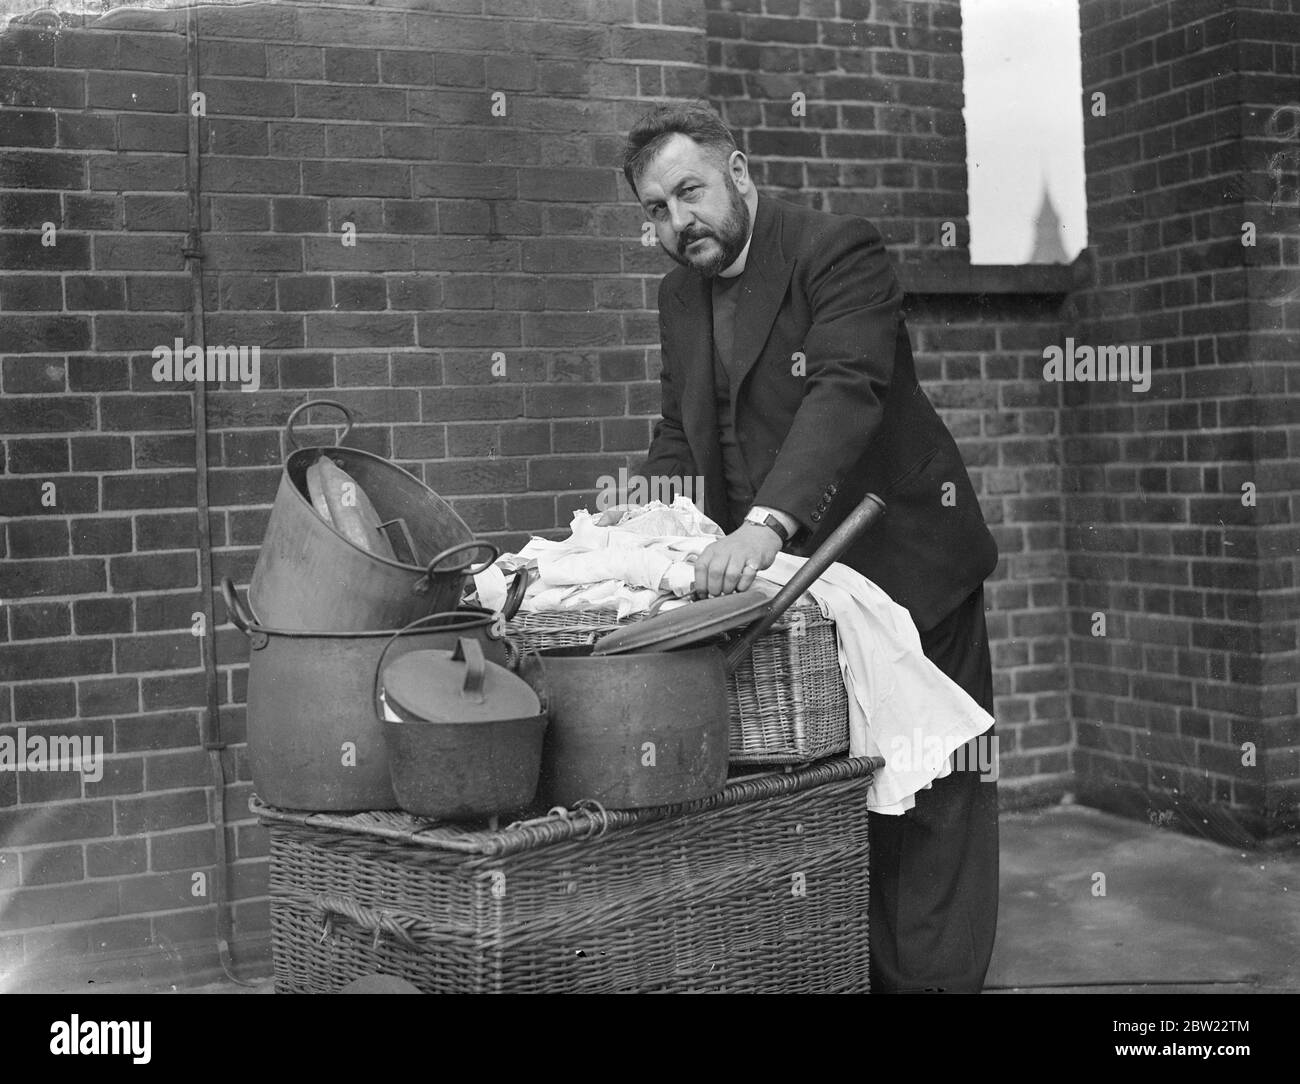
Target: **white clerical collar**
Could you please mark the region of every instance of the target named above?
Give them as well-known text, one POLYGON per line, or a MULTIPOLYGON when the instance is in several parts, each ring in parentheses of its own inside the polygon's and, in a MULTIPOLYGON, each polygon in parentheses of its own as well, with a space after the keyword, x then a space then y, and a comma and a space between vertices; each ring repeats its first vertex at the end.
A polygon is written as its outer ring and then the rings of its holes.
POLYGON ((749 236, 743 249, 735 261, 724 270, 718 273, 720 278, 732 278, 741 274, 745 268, 748 254, 752 241, 752 237, 757 215, 757 203, 754 212, 751 216, 749 236))

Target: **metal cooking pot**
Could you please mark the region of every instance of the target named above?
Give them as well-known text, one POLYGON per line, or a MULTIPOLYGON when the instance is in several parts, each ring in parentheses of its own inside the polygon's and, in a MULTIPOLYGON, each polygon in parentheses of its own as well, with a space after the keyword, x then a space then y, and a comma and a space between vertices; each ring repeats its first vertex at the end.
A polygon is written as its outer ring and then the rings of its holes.
POLYGON ((527 652, 519 661, 519 675, 548 696, 551 722, 542 751, 539 800, 547 806, 570 806, 585 798, 614 809, 673 804, 720 792, 726 783, 730 723, 723 656, 711 647, 603 658, 592 655, 589 645, 527 652))
POLYGON ((726 780, 729 728, 727 677, 742 663, 756 641, 884 510, 883 502, 869 493, 775 596, 757 595, 753 601, 734 595, 702 601, 613 632, 595 644, 525 653, 519 663, 520 675, 548 695, 551 719, 544 749, 539 795, 547 804, 570 806, 583 799, 593 799, 610 808, 631 808, 678 803, 722 791, 726 780), (749 622, 743 636, 724 651, 698 642, 749 622))
POLYGON ((387 631, 401 627, 422 616, 455 610, 473 574, 487 568, 499 553, 490 543, 475 541, 471 530, 446 502, 414 476, 384 458, 362 450, 342 447, 298 447, 292 426, 300 413, 314 406, 331 406, 344 413, 346 424, 340 444, 351 430, 352 418, 346 407, 330 399, 301 403, 287 418, 287 440, 295 449, 286 462, 249 589, 249 604, 258 621, 277 628, 337 632, 387 631), (350 475, 373 505, 396 557, 392 560, 360 547, 319 516, 308 495, 307 470, 324 454, 350 475))
POLYGON ((486 660, 477 639, 463 636, 452 651, 427 650, 409 651, 385 665, 386 646, 377 664, 373 689, 376 711, 381 720, 388 751, 393 788, 401 808, 415 815, 438 819, 461 819, 518 810, 530 804, 536 791, 543 736, 547 726, 547 714, 534 690, 509 670, 486 660))
POLYGON ((373 709, 373 676, 387 644, 396 641, 393 652, 452 648, 461 637, 472 636, 480 643, 485 657, 503 666, 508 660, 503 621, 491 611, 474 608, 427 616, 407 630, 346 633, 290 631, 262 626, 244 608, 229 577, 221 585, 230 619, 250 640, 247 704, 248 751, 256 792, 266 803, 284 808, 326 811, 351 811, 399 808, 391 783, 387 747, 373 709))

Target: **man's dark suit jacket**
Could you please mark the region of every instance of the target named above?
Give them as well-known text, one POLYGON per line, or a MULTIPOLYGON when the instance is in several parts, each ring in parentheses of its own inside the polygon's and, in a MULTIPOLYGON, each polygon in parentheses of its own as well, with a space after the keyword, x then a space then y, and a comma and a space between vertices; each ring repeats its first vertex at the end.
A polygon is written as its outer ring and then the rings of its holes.
MULTIPOLYGON (((998 554, 955 442, 917 382, 907 328, 900 314, 902 292, 877 230, 860 218, 817 212, 762 196, 759 201, 736 316, 732 407, 737 438, 757 503, 792 514, 803 527, 787 550, 805 556, 871 491, 885 499, 888 513, 841 558, 908 609, 921 632, 933 627, 974 591, 993 570, 998 554)), ((710 282, 692 270, 679 266, 664 277, 659 289, 662 413, 641 475, 705 478, 704 509, 728 534, 739 525, 727 505, 714 397, 710 282)))

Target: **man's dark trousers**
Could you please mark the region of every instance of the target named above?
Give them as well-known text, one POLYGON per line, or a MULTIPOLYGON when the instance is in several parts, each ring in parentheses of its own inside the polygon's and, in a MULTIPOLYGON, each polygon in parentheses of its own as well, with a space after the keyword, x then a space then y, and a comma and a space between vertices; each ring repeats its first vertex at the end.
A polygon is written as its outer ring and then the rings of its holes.
MULTIPOLYGON (((916 806, 901 816, 870 813, 870 979, 872 992, 980 992, 989 963, 996 927, 998 891, 998 834, 996 781, 982 778, 973 738, 966 749, 965 771, 955 771, 915 795, 916 806)), ((981 586, 960 607, 920 637, 925 655, 991 714, 993 707, 991 663, 984 612, 984 594, 981 586)), ((992 729, 979 740, 988 744, 992 729)))

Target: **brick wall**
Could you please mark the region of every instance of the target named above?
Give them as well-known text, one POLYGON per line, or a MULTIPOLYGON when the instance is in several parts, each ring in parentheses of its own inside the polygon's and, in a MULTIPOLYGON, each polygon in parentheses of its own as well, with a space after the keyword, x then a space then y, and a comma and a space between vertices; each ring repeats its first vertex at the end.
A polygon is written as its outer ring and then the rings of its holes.
MULTIPOLYGON (((382 6, 277 4, 199 8, 204 285, 207 343, 260 346, 262 390, 210 389, 206 399, 215 573, 248 582, 286 450, 281 427, 293 405, 321 394, 347 403, 359 421, 349 443, 396 459, 447 496, 473 529, 508 544, 568 522, 570 507, 587 503, 600 477, 644 453, 657 403, 655 291, 664 260, 641 243, 640 214, 626 197, 616 164, 622 134, 650 96, 703 92, 703 13, 690 4, 557 2, 451 0, 382 6)), ((14 24, 0 38, 0 420, 3 451, 0 592, 0 724, 34 732, 100 736, 110 756, 104 781, 83 786, 75 774, 0 774, 0 973, 63 959, 212 941, 213 912, 190 879, 216 861, 208 760, 199 735, 204 686, 199 641, 189 633, 198 598, 194 423, 189 387, 154 383, 152 349, 189 336, 190 285, 182 254, 186 228, 187 63, 183 13, 126 10, 56 31, 14 24)), ((248 818, 249 777, 242 746, 245 642, 227 626, 218 635, 228 786, 236 943, 252 952, 267 930, 265 836, 248 818)))
MULTIPOLYGON (((1288 184, 1272 85, 1205 74, 1212 18, 1189 12, 1179 40, 1150 37, 1117 8, 1085 4, 1086 90, 1107 89, 1111 112, 1088 127, 1097 281, 1061 309, 1064 291, 951 273, 967 245, 957 0, 708 0, 556 0, 540 8, 527 0, 412 2, 200 9, 206 341, 262 347, 262 390, 207 392, 215 572, 247 583, 286 449, 281 423, 309 395, 342 399, 359 419, 350 443, 397 459, 450 499, 474 529, 507 545, 564 525, 603 475, 640 457, 658 408, 654 292, 665 261, 647 247, 615 165, 623 131, 652 98, 709 94, 739 131, 767 191, 874 218, 903 266, 919 375, 960 442, 1003 556, 988 589, 1005 802, 1048 801, 1073 787, 1077 767, 1089 800, 1142 811, 1172 771, 1189 794, 1209 767, 1233 810, 1280 810, 1295 794, 1295 412, 1287 399, 1295 304, 1277 294, 1297 262, 1294 223, 1259 193, 1236 200, 1260 226, 1260 244, 1234 264, 1226 258, 1233 230, 1195 178, 1249 178, 1258 161, 1276 186, 1288 184), (1151 341, 1168 367, 1148 394, 1043 381, 1042 349, 1071 333, 1082 341, 1151 341), (1266 777, 1229 771, 1223 759, 1251 734, 1267 746, 1266 777), (1165 94, 1192 110, 1197 86, 1219 127, 1167 125, 1165 94), (1259 485, 1250 522, 1237 500, 1238 467, 1259 485), (1087 635, 1095 610, 1109 616, 1107 639, 1087 635), (1245 134, 1228 166, 1234 115, 1245 134)), ((18 26, 0 36, 0 513, 0 726, 102 736, 111 754, 104 782, 79 787, 58 776, 0 776, 0 973, 61 959, 212 943, 212 907, 190 895, 192 874, 215 863, 213 801, 199 731, 205 684, 190 616, 199 609, 192 396, 151 381, 152 349, 189 333, 185 262, 185 46, 177 13, 123 11, 56 34, 18 26), (43 223, 55 223, 57 244, 41 245, 43 223)), ((226 627, 218 632, 236 929, 240 952, 265 951, 265 838, 244 812, 251 785, 242 753, 245 641, 226 627)), ((1232 23, 1241 56, 1283 38, 1246 17, 1232 23)), ((1295 63, 1292 51, 1271 44, 1268 64, 1295 63)))
POLYGON ((1151 345, 1155 372, 1148 393, 1117 384, 1066 384, 1063 420, 1074 714, 1079 728, 1080 791, 1088 801, 1128 810, 1176 809, 1193 828, 1236 839, 1294 826, 1297 790, 1297 484, 1297 314, 1294 285, 1298 253, 1295 176, 1300 140, 1294 94, 1300 16, 1257 4, 1084 0, 1081 12, 1090 250, 1097 266, 1095 286, 1076 297, 1080 319, 1069 329, 1079 343, 1151 345), (1096 614, 1105 619, 1105 635, 1095 635, 1096 614), (1243 500, 1243 486, 1254 486, 1253 505, 1243 500))
MULTIPOLYGON (((930 294, 918 289, 909 297, 907 317, 915 348, 918 378, 957 440, 1001 555, 998 566, 984 588, 994 672, 995 709, 1000 763, 999 796, 1004 807, 1020 807, 1056 799, 1072 789, 1073 730, 1069 713, 1065 598, 1060 449, 1060 386, 1043 382, 1041 349, 1060 334, 1062 293, 984 292, 930 294)), ((1020 290, 1025 290, 1032 276, 1022 276, 1020 290)))
POLYGON ((956 257, 968 252, 967 193, 959 0, 706 0, 710 97, 756 162, 757 182, 786 197, 824 210, 864 215, 879 227, 896 258, 904 262, 947 249, 956 257))

